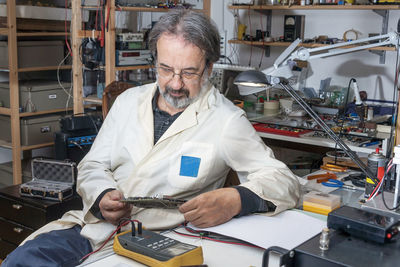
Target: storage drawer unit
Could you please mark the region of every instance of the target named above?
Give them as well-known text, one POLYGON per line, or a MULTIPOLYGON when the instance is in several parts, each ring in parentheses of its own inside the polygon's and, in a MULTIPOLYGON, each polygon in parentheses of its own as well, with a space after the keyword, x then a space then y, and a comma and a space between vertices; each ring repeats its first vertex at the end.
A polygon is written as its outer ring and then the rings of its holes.
MULTIPOLYGON (((64 41, 18 41, 18 68, 36 67, 58 66, 64 57, 64 41)), ((0 67, 5 68, 9 68, 8 61, 8 43, 5 41, 0 41, 0 67)))
MULTIPOLYGON (((24 112, 34 112, 72 107, 73 104, 72 93, 72 89, 70 93, 69 91, 71 83, 62 83, 63 89, 58 81, 44 80, 31 80, 29 81, 21 81, 19 84, 19 96, 20 110, 24 112), (72 94, 69 100, 68 99, 68 94, 72 94)), ((0 82, 0 105, 9 108, 10 106, 10 91, 8 82, 0 82)))
POLYGON ((25 197, 21 197, 19 193, 19 185, 16 185, 0 189, 0 257, 4 259, 6 255, 18 246, 26 237, 39 228, 49 222, 60 218, 66 211, 74 209, 82 209, 81 199, 76 195, 62 202, 57 202, 25 197))
MULTIPOLYGON (((59 115, 45 115, 47 116, 25 117, 20 120, 20 125, 21 145, 34 145, 43 143, 54 142, 54 138, 55 132, 60 131, 60 127, 59 120, 61 116, 59 115)), ((0 140, 3 140, 7 142, 11 142, 11 130, 10 117, 8 116, 0 115, 0 129, 4 129, 0 133, 0 140)))

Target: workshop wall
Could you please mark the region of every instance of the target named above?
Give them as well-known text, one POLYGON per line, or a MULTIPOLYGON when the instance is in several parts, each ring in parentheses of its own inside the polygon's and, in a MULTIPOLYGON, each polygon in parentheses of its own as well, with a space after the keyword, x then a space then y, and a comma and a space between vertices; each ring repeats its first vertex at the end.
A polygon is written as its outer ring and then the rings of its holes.
MULTIPOLYGON (((379 64, 379 56, 368 51, 361 51, 323 59, 316 59, 309 62, 312 74, 305 82, 305 87, 312 87, 318 92, 321 80, 330 77, 332 78, 331 85, 335 85, 346 88, 351 78, 356 78, 360 89, 367 91, 369 99, 392 100, 393 96, 394 80, 396 61, 396 52, 390 51, 386 53, 386 64, 379 64)), ((273 10, 272 15, 271 37, 275 38, 283 35, 284 15, 305 15, 305 31, 304 38, 309 39, 322 35, 326 35, 330 38, 337 38, 342 39, 345 32, 352 29, 358 33, 358 38, 367 38, 370 33, 380 34, 382 27, 382 17, 371 10, 340 10, 336 11, 320 10, 303 10, 291 11, 273 10)), ((250 11, 250 20, 247 10, 240 10, 236 21, 231 11, 226 8, 229 1, 224 0, 224 16, 219 16, 223 3, 212 4, 212 18, 219 24, 221 30, 225 29, 228 39, 236 38, 237 34, 234 26, 238 20, 243 24, 247 25, 246 33, 255 36, 256 29, 265 30, 266 20, 265 16, 255 11, 250 11)), ((280 47, 271 47, 269 57, 265 57, 263 49, 246 45, 231 45, 227 44, 227 55, 237 63, 245 66, 249 65, 259 67, 263 69, 272 65, 275 60, 285 49, 280 47)), ((388 32, 397 30, 397 23, 400 18, 400 11, 391 11, 389 13, 389 21, 388 32)), ((349 32, 346 37, 353 40, 356 36, 353 32, 349 32)))

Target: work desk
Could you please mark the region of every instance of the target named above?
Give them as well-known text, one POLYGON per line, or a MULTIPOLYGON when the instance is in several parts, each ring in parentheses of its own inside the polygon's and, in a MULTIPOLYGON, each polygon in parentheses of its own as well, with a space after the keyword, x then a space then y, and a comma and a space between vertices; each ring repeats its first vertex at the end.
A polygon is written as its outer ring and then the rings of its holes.
MULTIPOLYGON (((196 238, 182 236, 173 232, 167 231, 162 234, 185 243, 192 244, 198 246, 202 246, 203 251, 204 263, 209 267, 217 267, 222 266, 239 267, 248 266, 261 267, 262 265, 263 254, 265 250, 260 248, 248 247, 240 245, 227 244, 196 238)), ((109 250, 104 258, 92 263, 86 262, 80 266, 97 267, 125 267, 146 266, 127 258, 114 254, 112 250, 109 250)), ((310 188, 320 191, 328 192, 329 191, 335 190, 335 193, 341 195, 344 203, 353 202, 357 202, 358 197, 362 194, 362 190, 354 191, 349 191, 345 189, 340 189, 336 190, 331 188, 325 187, 320 184, 312 184, 316 181, 310 181, 310 188)), ((316 217, 322 220, 326 220, 326 216, 317 214, 313 214, 313 217, 316 217)), ((307 179, 301 179, 301 183, 304 185, 307 183, 307 179)), ((184 232, 183 228, 178 231, 184 232)), ((309 190, 303 187, 303 190, 309 190)))
MULTIPOLYGON (((215 242, 203 239, 184 237, 172 232, 169 232, 164 235, 180 241, 198 246, 202 246, 203 251, 204 263, 209 267, 217 267, 221 266, 238 267, 251 266, 258 267, 262 267, 262 258, 264 251, 264 249, 255 248, 229 244, 215 242)), ((122 256, 115 254, 111 251, 109 255, 99 261, 97 261, 87 265, 83 264, 79 266, 96 267, 133 267, 146 266, 142 264, 122 256)))

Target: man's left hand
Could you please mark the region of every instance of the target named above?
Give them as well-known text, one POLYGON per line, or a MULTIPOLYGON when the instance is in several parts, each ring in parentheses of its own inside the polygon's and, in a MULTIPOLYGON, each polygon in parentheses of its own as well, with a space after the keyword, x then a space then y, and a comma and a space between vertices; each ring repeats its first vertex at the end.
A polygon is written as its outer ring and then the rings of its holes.
POLYGON ((222 188, 216 190, 204 193, 188 201, 179 207, 179 211, 184 214, 185 220, 192 223, 194 226, 202 228, 218 225, 228 221, 234 216, 238 214, 241 210, 241 201, 239 193, 235 188, 222 188))

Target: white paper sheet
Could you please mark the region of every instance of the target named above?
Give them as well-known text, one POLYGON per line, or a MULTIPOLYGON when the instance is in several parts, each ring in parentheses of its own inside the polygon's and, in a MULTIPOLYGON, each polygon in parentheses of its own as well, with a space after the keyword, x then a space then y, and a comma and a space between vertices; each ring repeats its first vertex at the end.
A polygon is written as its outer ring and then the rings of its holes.
POLYGON ((314 218, 299 211, 289 210, 270 217, 262 215, 251 215, 233 219, 221 225, 207 228, 197 228, 190 224, 188 226, 198 230, 208 231, 240 239, 264 248, 266 249, 272 246, 278 246, 290 250, 294 248, 317 234, 326 226, 326 221, 314 218))

